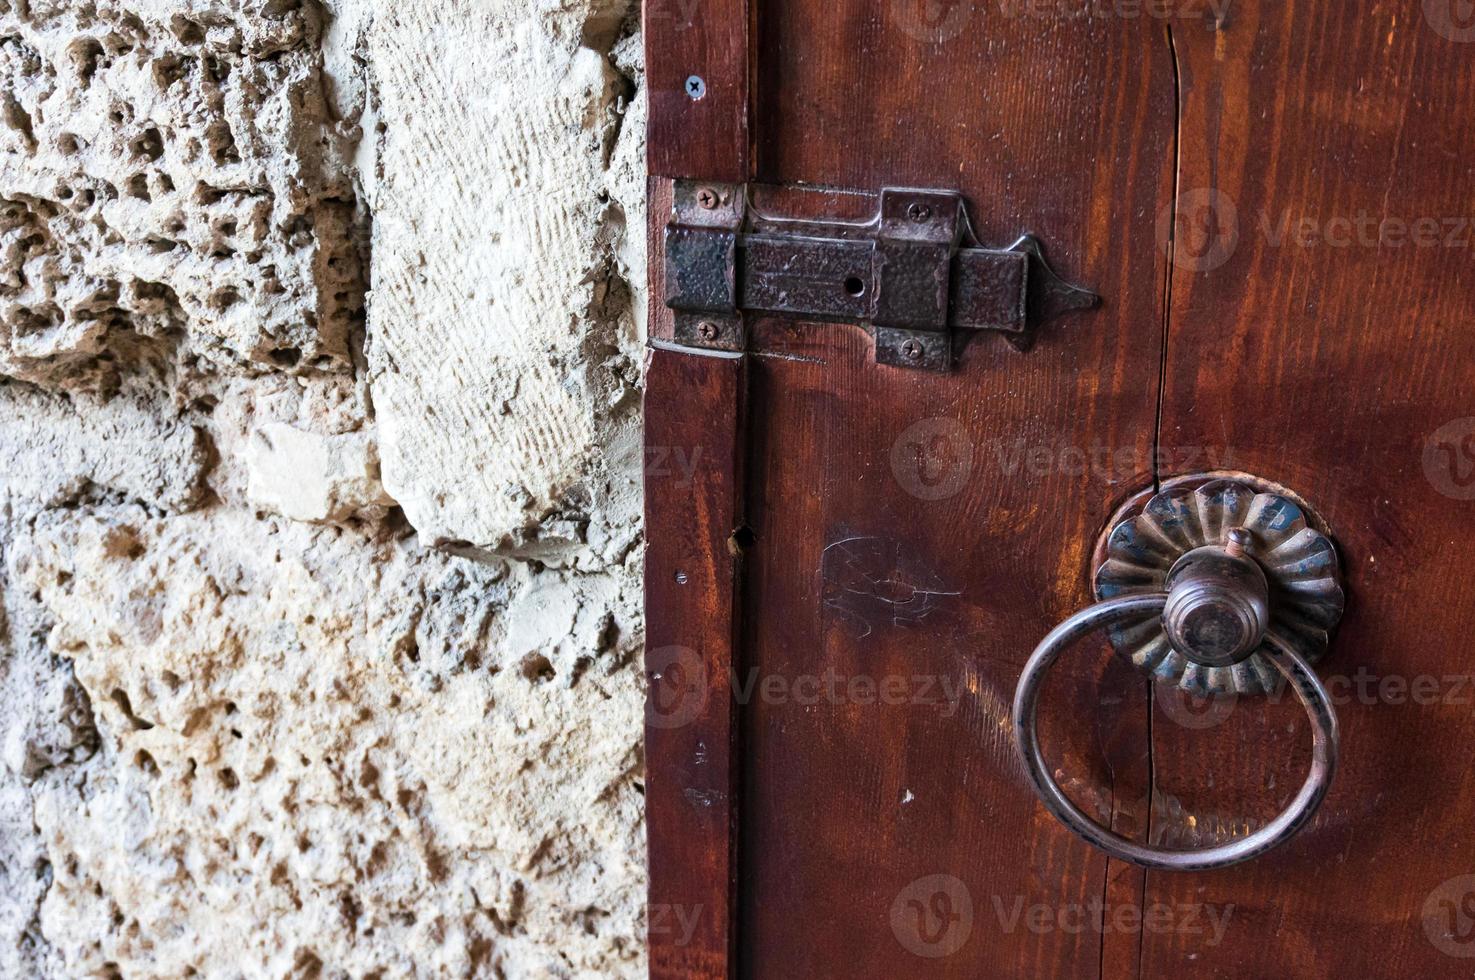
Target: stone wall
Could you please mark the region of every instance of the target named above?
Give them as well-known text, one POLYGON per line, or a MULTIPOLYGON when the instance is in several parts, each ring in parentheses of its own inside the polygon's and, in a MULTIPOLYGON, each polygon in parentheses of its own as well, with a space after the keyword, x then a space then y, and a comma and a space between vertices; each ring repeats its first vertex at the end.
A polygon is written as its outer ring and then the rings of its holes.
POLYGON ((643 975, 639 410, 643 93, 636 10, 631 0, 0 0, 0 836, 0 976, 372 976, 602 977, 643 975))

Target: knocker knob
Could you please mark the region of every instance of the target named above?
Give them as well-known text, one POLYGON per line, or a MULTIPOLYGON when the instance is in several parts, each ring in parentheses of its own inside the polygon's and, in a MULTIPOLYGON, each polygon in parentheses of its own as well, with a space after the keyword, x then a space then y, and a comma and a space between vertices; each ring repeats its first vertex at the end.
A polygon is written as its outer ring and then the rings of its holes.
POLYGON ((1161 620, 1171 646, 1189 660, 1206 667, 1231 666, 1248 658, 1262 643, 1270 621, 1268 581, 1260 565, 1244 551, 1253 539, 1248 531, 1238 527, 1228 532, 1226 544, 1202 546, 1183 555, 1169 572, 1165 581, 1168 596, 1161 620))

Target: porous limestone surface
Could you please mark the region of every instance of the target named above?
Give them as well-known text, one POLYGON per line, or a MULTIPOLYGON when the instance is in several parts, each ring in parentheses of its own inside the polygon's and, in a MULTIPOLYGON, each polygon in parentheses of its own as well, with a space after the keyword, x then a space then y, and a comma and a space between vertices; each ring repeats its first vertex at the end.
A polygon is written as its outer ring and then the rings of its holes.
POLYGON ((328 435, 306 431, 285 423, 268 423, 255 429, 245 456, 249 473, 248 495, 255 504, 294 520, 318 523, 342 523, 368 508, 388 506, 395 502, 383 491, 375 446, 367 434, 362 431, 328 435))
POLYGON ((352 240, 353 187, 340 161, 345 142, 325 102, 318 44, 324 12, 296 2, 232 5, 162 1, 81 3, 74 0, 8 0, 0 6, 0 354, 0 371, 15 378, 68 387, 112 388, 133 361, 181 361, 204 368, 324 370, 346 364, 350 329, 362 303, 362 284, 352 240))
POLYGON ((468 0, 0 0, 0 977, 637 977, 645 971, 638 405, 644 185, 638 11, 627 1, 475 2, 468 0))

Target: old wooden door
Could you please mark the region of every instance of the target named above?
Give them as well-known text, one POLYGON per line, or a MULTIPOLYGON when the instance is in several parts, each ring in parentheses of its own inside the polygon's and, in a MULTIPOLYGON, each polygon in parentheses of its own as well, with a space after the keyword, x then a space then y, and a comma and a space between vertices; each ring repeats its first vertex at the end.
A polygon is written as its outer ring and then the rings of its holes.
MULTIPOLYGON (((645 12, 650 128, 651 346, 646 403, 650 936, 652 977, 1454 976, 1475 973, 1474 577, 1465 572, 1475 527, 1475 129, 1475 16, 1463 0, 971 0, 649 0, 645 12), (1153 872, 1110 858, 1065 830, 1035 798, 1015 748, 1009 708, 1026 657, 1053 625, 1092 601, 1093 548, 1120 505, 1174 477, 1216 470, 1250 474, 1292 490, 1315 508, 1339 550, 1348 611, 1319 669, 1341 723, 1341 767, 1316 817, 1285 845, 1232 869, 1153 872), (1042 322, 1023 352, 1001 331, 979 331, 941 371, 905 365, 861 326, 772 313, 792 296, 716 321, 669 308, 667 223, 700 193, 718 214, 736 205, 755 215, 862 224, 888 187, 961 192, 975 244, 1001 250, 1030 232, 1059 276, 1095 290, 1100 306, 1042 322)), ((1066 794, 1123 836, 1164 848, 1196 847, 1250 833, 1287 804, 1310 760, 1307 714, 1286 697, 1194 700, 1158 687, 1098 639, 1074 647, 1053 670, 1041 696, 1041 741, 1066 794)), ((837 273, 832 288, 860 296, 879 284, 837 273)))

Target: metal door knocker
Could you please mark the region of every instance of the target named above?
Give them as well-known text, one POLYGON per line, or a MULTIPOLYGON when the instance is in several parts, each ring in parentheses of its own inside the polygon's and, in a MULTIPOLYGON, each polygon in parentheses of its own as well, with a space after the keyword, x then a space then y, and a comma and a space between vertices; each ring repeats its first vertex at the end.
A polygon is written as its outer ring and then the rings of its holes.
POLYGON ((1027 662, 1015 693, 1012 715, 1016 741, 1031 782, 1046 807, 1079 837, 1117 858, 1151 869, 1196 870, 1224 867, 1256 857, 1290 838, 1308 821, 1324 798, 1335 770, 1339 743, 1337 721, 1328 693, 1310 666, 1323 654, 1346 605, 1335 547, 1309 509, 1284 489, 1254 477, 1217 478, 1211 475, 1176 479, 1139 506, 1129 506, 1098 543, 1099 564, 1094 580, 1097 603, 1070 616, 1041 641, 1027 662), (1260 694, 1274 690, 1283 677, 1302 700, 1312 724, 1313 754, 1309 775, 1288 807, 1259 830, 1233 842, 1180 852, 1140 845, 1094 822, 1065 796, 1046 765, 1036 733, 1037 700, 1046 671, 1072 643, 1103 626, 1115 650, 1149 675, 1200 696, 1217 693, 1260 694))

